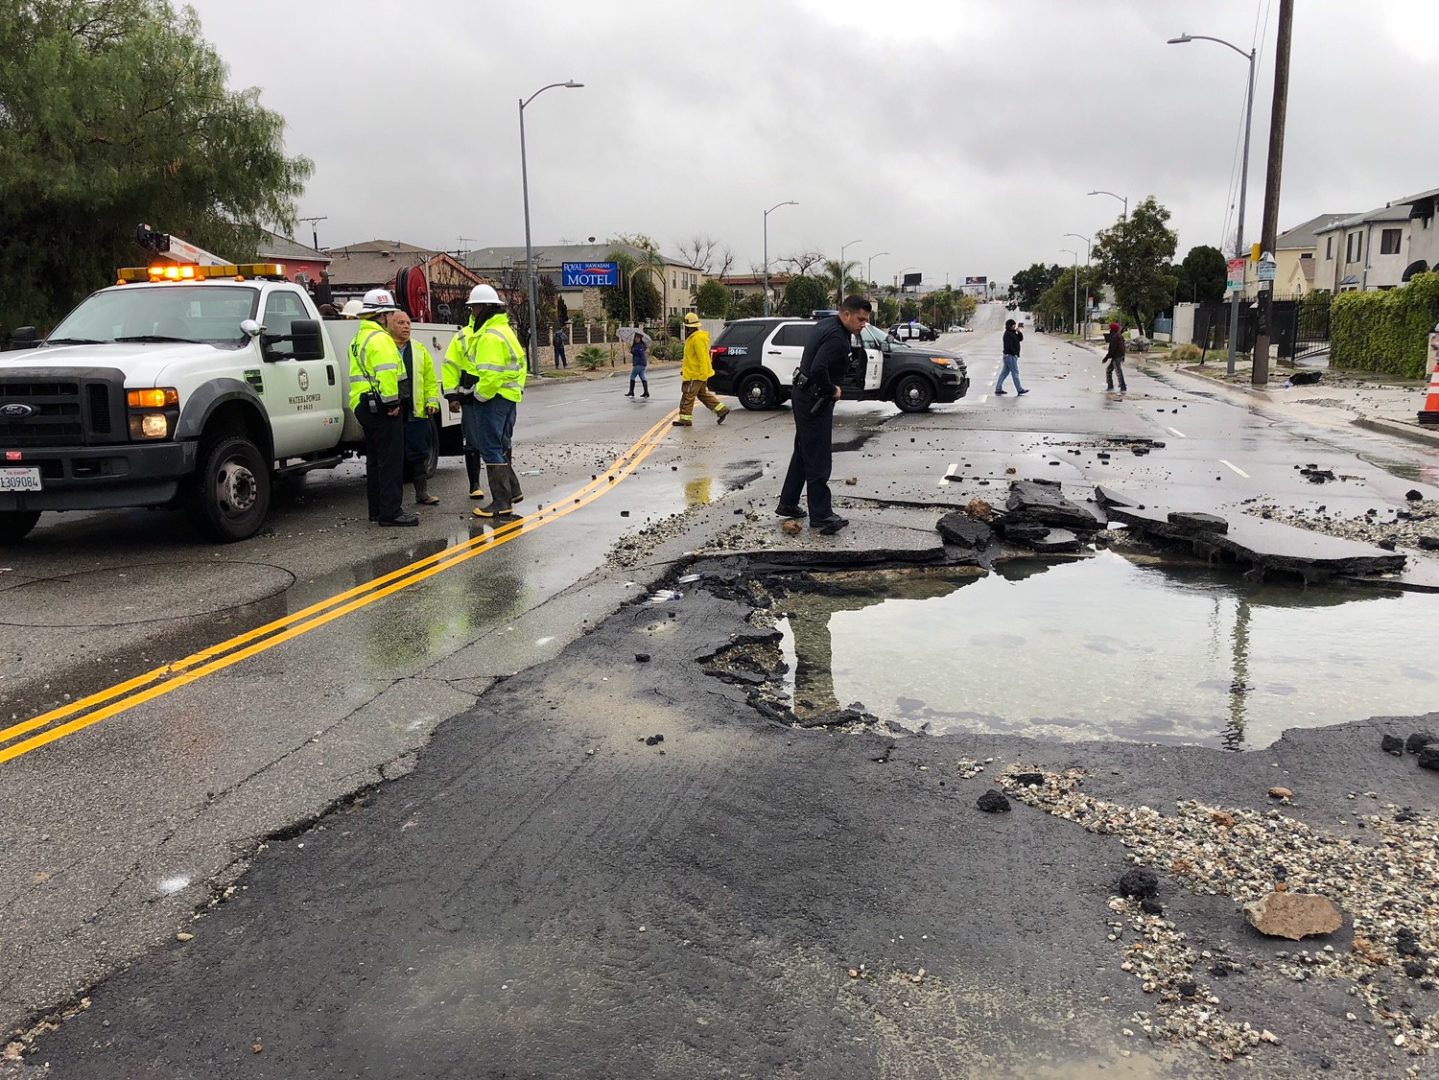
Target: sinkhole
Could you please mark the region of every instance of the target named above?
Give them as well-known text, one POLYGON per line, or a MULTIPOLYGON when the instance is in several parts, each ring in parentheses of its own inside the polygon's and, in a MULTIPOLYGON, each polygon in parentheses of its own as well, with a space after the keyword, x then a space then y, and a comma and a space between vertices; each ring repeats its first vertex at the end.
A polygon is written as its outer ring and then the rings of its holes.
POLYGON ((1287 728, 1322 726, 1379 715, 1420 713, 1439 708, 1439 662, 1434 661, 1427 632, 1439 619, 1439 595, 1378 588, 1251 583, 1237 571, 1187 560, 1106 551, 1079 561, 1016 560, 987 573, 971 568, 828 575, 794 585, 776 602, 791 706, 802 720, 858 701, 883 721, 930 734, 981 732, 1067 740, 1109 739, 1250 749, 1268 746, 1287 728))

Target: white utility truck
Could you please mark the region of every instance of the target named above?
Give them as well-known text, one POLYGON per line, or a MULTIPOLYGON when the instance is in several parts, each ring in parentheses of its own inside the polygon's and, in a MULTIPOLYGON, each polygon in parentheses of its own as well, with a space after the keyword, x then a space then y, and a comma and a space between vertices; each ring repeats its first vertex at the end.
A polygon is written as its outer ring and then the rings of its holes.
MULTIPOLYGON (((353 321, 322 321, 307 290, 287 280, 281 264, 235 265, 142 225, 141 239, 173 261, 118 271, 118 283, 89 296, 42 341, 27 327, 14 333, 15 350, 0 354, 0 543, 16 542, 28 534, 44 511, 182 506, 202 535, 223 542, 247 539, 263 527, 275 478, 334 466, 363 448, 362 430, 348 407, 348 346, 359 325, 353 321)), ((437 369, 456 327, 416 323, 413 336, 428 346, 437 369)), ((434 422, 433 454, 458 451, 458 418, 443 408, 434 422)))

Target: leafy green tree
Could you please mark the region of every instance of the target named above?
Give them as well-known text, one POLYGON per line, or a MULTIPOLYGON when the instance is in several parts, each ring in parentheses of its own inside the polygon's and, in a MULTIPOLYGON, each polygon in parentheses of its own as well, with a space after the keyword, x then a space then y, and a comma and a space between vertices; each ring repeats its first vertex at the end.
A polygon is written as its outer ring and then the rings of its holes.
MULTIPOLYGON (((607 260, 617 262, 620 268, 620 285, 602 289, 601 301, 607 315, 620 323, 631 324, 631 289, 633 292, 633 321, 652 326, 662 315, 662 298, 654 280, 654 272, 650 271, 651 260, 638 261, 629 251, 617 248, 610 251, 607 260), (635 271, 642 266, 647 268, 635 271)), ((663 274, 662 266, 656 272, 663 274)))
POLYGON ((836 298, 832 304, 817 305, 821 307, 838 307, 844 296, 857 292, 862 293, 867 291, 862 283, 852 275, 861 265, 855 260, 847 260, 842 264, 837 260, 827 260, 824 264, 824 274, 836 298))
POLYGON ((764 296, 762 292, 747 293, 733 302, 730 311, 730 318, 742 318, 759 317, 764 315, 764 296))
POLYGON ((88 292, 114 281, 115 267, 143 262, 148 254, 133 241, 141 221, 238 260, 257 248, 263 222, 288 230, 294 227, 295 202, 313 168, 307 159, 284 155, 282 116, 259 105, 259 91, 227 89, 225 64, 202 37, 198 18, 189 7, 177 13, 167 0, 13 0, 0 6, 0 208, 0 332, 26 321, 46 328, 88 292))
POLYGON ((882 326, 889 326, 899 321, 900 309, 898 300, 891 296, 882 296, 878 301, 876 321, 882 326))
POLYGON ((1040 298, 1054 285, 1063 271, 1058 264, 1045 265, 1040 263, 1035 263, 1028 268, 1012 274, 1009 299, 1025 311, 1037 311, 1040 298))
POLYGON ((911 298, 907 298, 900 303, 899 310, 899 321, 907 322, 917 320, 919 316, 920 305, 917 301, 911 298))
POLYGON ((786 315, 795 316, 807 316, 814 310, 832 307, 830 290, 832 282, 828 283, 821 279, 805 275, 798 275, 790 279, 785 288, 781 304, 781 312, 786 315))
POLYGON ((1227 264, 1224 256, 1217 248, 1207 245, 1199 245, 1190 249, 1180 264, 1169 269, 1177 278, 1175 301, 1195 302, 1218 301, 1224 298, 1227 280, 1227 264))
POLYGON ((1129 217, 1096 234, 1092 250, 1093 263, 1098 270, 1100 279, 1113 287, 1119 307, 1146 336, 1151 335, 1154 316, 1172 305, 1178 279, 1168 270, 1177 246, 1177 233, 1167 227, 1170 212, 1150 195, 1134 209, 1129 217))
POLYGON ((1046 326, 1075 329, 1076 301, 1075 281, 1078 276, 1078 291, 1077 302, 1079 319, 1083 320, 1088 295, 1097 295, 1100 284, 1098 273, 1092 268, 1088 269, 1071 267, 1061 269, 1059 277, 1039 299, 1031 310, 1042 319, 1046 326))
POLYGON ((697 312, 701 317, 712 318, 724 318, 729 315, 732 304, 732 294, 730 289, 717 280, 706 280, 697 290, 694 299, 697 312))

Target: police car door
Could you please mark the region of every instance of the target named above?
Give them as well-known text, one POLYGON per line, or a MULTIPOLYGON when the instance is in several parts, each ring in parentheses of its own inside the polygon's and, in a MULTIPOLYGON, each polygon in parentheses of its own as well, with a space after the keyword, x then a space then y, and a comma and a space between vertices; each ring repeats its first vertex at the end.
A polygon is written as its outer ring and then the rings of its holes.
POLYGON ((851 373, 845 384, 845 390, 878 392, 882 383, 884 358, 884 333, 871 326, 866 326, 862 333, 851 338, 851 373))

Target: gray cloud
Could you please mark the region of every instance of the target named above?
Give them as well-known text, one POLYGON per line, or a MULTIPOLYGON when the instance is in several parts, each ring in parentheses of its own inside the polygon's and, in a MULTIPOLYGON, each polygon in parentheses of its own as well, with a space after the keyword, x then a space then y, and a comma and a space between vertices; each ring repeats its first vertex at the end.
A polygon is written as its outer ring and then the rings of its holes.
MULTIPOLYGON (((1202 5, 1146 0, 861 3, 856 0, 746 0, 728 5, 602 0, 518 4, 352 0, 344 5, 194 0, 208 37, 230 66, 233 86, 260 86, 264 103, 287 117, 289 148, 316 161, 301 213, 327 215, 319 236, 326 245, 383 237, 448 248, 467 236, 478 245, 523 243, 516 100, 548 82, 576 78, 585 90, 552 90, 526 110, 534 235, 537 245, 637 230, 671 247, 699 231, 731 245, 742 267, 761 259, 761 211, 778 200, 799 200, 770 216, 770 256, 805 247, 836 255, 840 244, 859 237, 850 258, 888 250, 873 266, 882 281, 907 264, 921 267, 929 284, 977 273, 1000 279, 1035 260, 1066 261, 1064 232, 1090 234, 1114 220, 1118 203, 1084 194, 1093 187, 1157 198, 1171 209, 1181 248, 1219 241, 1231 219, 1230 190, 1243 103, 1244 59, 1210 42, 1166 47, 1164 39, 1184 31, 1224 37, 1247 49, 1260 23, 1247 239, 1258 239, 1277 0, 1218 0, 1202 5)), ((1439 63, 1426 0, 1357 5, 1336 0, 1303 0, 1296 13, 1281 228, 1325 211, 1362 209, 1439 183, 1439 145, 1429 116, 1439 63)))

